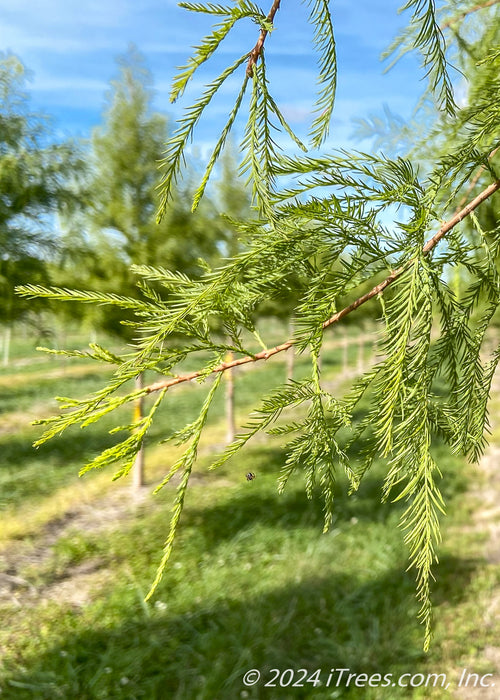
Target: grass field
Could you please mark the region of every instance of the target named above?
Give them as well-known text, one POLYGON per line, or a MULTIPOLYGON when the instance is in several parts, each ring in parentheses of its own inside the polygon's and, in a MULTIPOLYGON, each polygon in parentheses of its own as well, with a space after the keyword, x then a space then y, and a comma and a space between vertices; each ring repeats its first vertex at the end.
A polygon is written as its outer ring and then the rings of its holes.
MULTIPOLYGON (((143 600, 156 570, 167 531, 174 488, 167 488, 154 497, 149 494, 175 456, 171 448, 156 442, 194 416, 206 392, 195 385, 181 388, 165 402, 147 448, 148 490, 133 500, 127 484, 110 483, 110 471, 77 478, 78 468, 115 438, 107 432, 112 423, 72 432, 35 451, 30 446, 40 430, 29 425, 32 419, 54 412, 54 395, 82 395, 100 386, 104 374, 96 367, 77 361, 33 361, 0 373, 0 617, 0 685, 2 698, 166 698, 220 700, 239 698, 449 698, 464 667, 479 674, 493 673, 500 634, 498 615, 500 565, 484 558, 487 530, 472 526, 485 476, 438 446, 435 452, 444 475, 442 486, 448 509, 433 596, 435 603, 435 637, 430 653, 422 653, 422 630, 417 621, 413 572, 406 572, 407 555, 397 523, 401 510, 396 504, 380 504, 380 489, 384 466, 377 463, 355 496, 348 498, 346 484, 339 478, 335 521, 329 533, 322 535, 321 500, 305 498, 301 476, 294 479, 281 497, 276 494, 276 477, 285 457, 279 442, 259 438, 219 471, 207 472, 207 465, 224 442, 223 398, 215 401, 169 568, 155 598, 147 605, 143 600), (325 684, 331 669, 341 668, 360 674, 414 674, 447 673, 450 687, 365 687, 325 684), (306 669, 308 674, 283 675, 274 685, 265 686, 276 674, 270 669, 306 669), (248 669, 260 669, 262 681, 246 688, 241 679, 248 669), (257 474, 254 481, 244 479, 249 470, 257 474)), ((238 421, 242 424, 263 388, 270 389, 284 380, 284 362, 278 359, 236 376, 238 421)), ((323 376, 332 386, 341 382, 341 350, 326 350, 323 357, 323 376)), ((297 361, 297 378, 307 373, 306 360, 297 361)), ((16 348, 16 360, 23 359, 22 349, 16 348)))

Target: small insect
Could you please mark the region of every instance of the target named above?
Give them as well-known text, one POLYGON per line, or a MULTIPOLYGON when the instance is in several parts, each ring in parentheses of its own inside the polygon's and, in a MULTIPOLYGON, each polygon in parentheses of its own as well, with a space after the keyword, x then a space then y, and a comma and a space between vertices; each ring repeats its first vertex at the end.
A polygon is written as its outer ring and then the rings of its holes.
POLYGON ((246 474, 246 477, 247 481, 251 481, 256 478, 256 475, 252 472, 250 472, 246 474))

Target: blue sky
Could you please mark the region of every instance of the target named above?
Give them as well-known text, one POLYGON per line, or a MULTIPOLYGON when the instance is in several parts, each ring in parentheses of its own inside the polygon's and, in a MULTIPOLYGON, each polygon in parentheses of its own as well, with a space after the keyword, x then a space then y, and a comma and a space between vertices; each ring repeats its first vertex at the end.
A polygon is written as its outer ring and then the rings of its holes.
MULTIPOLYGON (((116 75, 116 56, 124 52, 132 41, 144 55, 154 77, 156 91, 155 106, 175 119, 191 96, 201 89, 201 80, 214 78, 216 71, 251 48, 257 39, 258 28, 250 23, 243 26, 234 37, 226 40, 221 54, 211 62, 194 83, 184 102, 169 105, 169 87, 176 68, 187 60, 191 46, 210 30, 211 18, 180 9, 172 0, 0 0, 1 51, 9 50, 17 54, 34 74, 30 88, 33 107, 54 116, 56 128, 61 135, 87 136, 93 126, 99 124, 110 79, 116 75)), ((335 26, 339 61, 339 77, 337 107, 328 146, 346 145, 352 129, 352 118, 379 111, 385 102, 396 113, 409 116, 422 86, 416 60, 407 58, 385 76, 379 58, 380 54, 407 19, 396 14, 400 1, 338 0, 331 3, 335 26)), ((297 132, 304 137, 311 117, 315 83, 315 58, 311 50, 310 33, 305 22, 308 9, 298 0, 284 0, 275 20, 276 29, 266 43, 269 76, 273 95, 297 132)), ((216 138, 243 76, 244 67, 240 74, 230 80, 194 138, 202 149, 216 138)), ((262 6, 267 13, 269 0, 262 6)))

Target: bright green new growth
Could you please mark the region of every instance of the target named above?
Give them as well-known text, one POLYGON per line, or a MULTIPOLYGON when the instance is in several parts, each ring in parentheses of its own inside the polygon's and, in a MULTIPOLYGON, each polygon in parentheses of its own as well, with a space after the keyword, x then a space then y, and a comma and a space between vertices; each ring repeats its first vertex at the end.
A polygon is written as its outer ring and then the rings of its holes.
MULTIPOLYGON (((438 435, 451 449, 477 460, 484 450, 489 387, 500 356, 500 348, 489 348, 488 328, 500 301, 498 225, 484 229, 479 212, 468 229, 457 224, 500 186, 490 154, 499 143, 499 54, 487 46, 477 68, 491 75, 476 103, 455 108, 443 37, 431 1, 406 3, 415 10, 408 30, 397 44, 421 51, 431 93, 442 110, 440 126, 454 133, 454 145, 420 177, 412 159, 338 150, 324 155, 284 155, 275 139, 279 128, 305 150, 286 122, 269 90, 263 46, 281 2, 275 0, 268 16, 250 2, 227 5, 182 3, 187 10, 215 15, 219 24, 200 44, 174 82, 172 98, 180 97, 197 68, 209 59, 238 21, 250 18, 261 25, 260 48, 237 59, 209 84, 202 96, 186 112, 165 148, 160 216, 165 212, 173 186, 182 168, 185 149, 201 116, 227 78, 247 64, 240 90, 195 195, 195 207, 242 108, 245 91, 251 85, 241 167, 248 174, 256 207, 256 219, 237 224, 246 247, 216 270, 207 270, 200 280, 152 266, 135 267, 149 300, 126 299, 115 295, 25 286, 18 291, 25 296, 115 305, 136 312, 135 345, 120 358, 92 345, 89 359, 116 364, 114 376, 105 388, 85 400, 62 399, 61 415, 40 422, 49 425, 39 444, 72 425, 86 426, 141 395, 161 392, 147 418, 123 428, 131 435, 85 466, 84 470, 120 461, 118 476, 127 473, 167 388, 192 379, 208 383, 216 375, 197 420, 171 437, 189 446, 157 488, 162 488, 178 471, 182 472, 162 561, 148 598, 154 593, 170 556, 202 430, 230 352, 235 353, 233 365, 260 361, 294 345, 300 351, 310 350, 311 376, 300 382, 289 382, 266 396, 241 433, 211 465, 215 469, 231 458, 259 431, 290 437, 278 484, 281 491, 295 472, 303 469, 309 498, 317 488, 324 498, 325 530, 330 525, 335 507, 334 490, 339 471, 344 471, 354 493, 376 457, 385 459, 388 467, 383 490, 384 499, 403 500, 407 506, 401 521, 416 577, 427 650, 431 632, 430 582, 440 536, 439 519, 445 508, 438 483, 442 475, 432 456, 433 439, 438 435), (381 318, 376 365, 355 381, 343 398, 335 397, 322 386, 318 358, 325 329, 372 298, 372 314, 381 318), (247 338, 253 338, 255 316, 261 305, 293 288, 299 300, 294 313, 295 335, 291 342, 256 353, 247 338), (116 394, 129 380, 148 369, 160 374, 159 380, 140 391, 116 394), (466 186, 478 168, 490 187, 476 200, 466 186), (457 266, 463 273, 462 288, 458 294, 449 282, 457 266), (198 359, 198 371, 183 375, 182 362, 188 357, 198 359), (355 444, 362 445, 362 462, 353 461, 350 455, 355 444), (453 220, 452 211, 464 207, 463 194, 472 205, 453 220), (294 414, 284 423, 279 420, 289 410, 294 414), (370 279, 374 289, 361 295, 370 279)), ((327 136, 336 85, 335 42, 328 2, 308 2, 319 63, 317 115, 310 130, 312 148, 318 148, 327 136)))

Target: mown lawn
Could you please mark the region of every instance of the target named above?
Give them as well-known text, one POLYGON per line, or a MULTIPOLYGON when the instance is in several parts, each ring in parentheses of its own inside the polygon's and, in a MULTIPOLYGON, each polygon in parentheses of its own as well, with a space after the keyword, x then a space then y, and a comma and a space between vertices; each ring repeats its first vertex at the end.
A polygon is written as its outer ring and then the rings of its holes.
MULTIPOLYGON (((451 694, 440 688, 325 687, 305 682, 302 687, 265 687, 273 669, 321 669, 323 682, 335 667, 367 674, 448 673, 451 684, 472 658, 477 673, 489 673, 488 662, 481 662, 481 649, 498 642, 498 629, 481 621, 491 593, 500 581, 500 568, 481 559, 481 533, 466 530, 474 505, 466 492, 468 480, 480 478, 474 470, 438 446, 436 452, 444 477, 442 487, 449 509, 433 595, 435 603, 435 639, 429 655, 422 652, 423 632, 417 621, 413 572, 406 572, 407 553, 397 525, 402 506, 379 503, 384 465, 376 464, 355 496, 348 497, 345 481, 339 478, 335 523, 323 536, 321 500, 305 498, 301 475, 293 479, 282 496, 276 494, 276 478, 285 457, 280 442, 258 440, 217 472, 207 472, 216 444, 224 439, 222 396, 212 412, 169 568, 151 604, 143 602, 157 566, 168 527, 173 487, 132 507, 105 529, 66 527, 43 560, 25 560, 15 574, 34 585, 37 596, 21 589, 13 598, 0 601, 0 685, 2 698, 166 698, 220 700, 236 698, 445 698, 451 694), (75 596, 53 595, 66 584, 84 587, 85 604, 75 604, 75 596), (247 688, 241 681, 247 669, 260 669, 263 681, 247 688), (257 474, 254 481, 244 479, 249 470, 257 474)), ((34 453, 28 444, 40 430, 24 426, 1 435, 0 474, 5 526, 16 520, 18 544, 37 547, 55 515, 50 505, 65 488, 65 497, 57 517, 72 509, 71 490, 79 467, 112 439, 105 426, 64 436, 34 453), (26 521, 40 510, 39 532, 19 522, 19 512, 26 521)), ((153 443, 194 416, 206 390, 194 385, 167 399, 148 451, 150 479, 155 484, 172 458, 171 448, 153 443)), ((28 396, 23 382, 7 386, 9 403, 2 418, 58 393, 70 395, 98 387, 102 374, 74 375, 68 392, 68 377, 47 379, 35 374, 31 382, 41 390, 28 396)), ((238 416, 243 420, 263 387, 271 388, 284 379, 284 363, 276 361, 237 376, 238 416)), ((330 351, 323 359, 324 378, 331 380, 340 372, 340 351, 330 351)), ((110 474, 85 476, 88 484, 99 484, 89 499, 105 497, 110 474)), ((297 377, 306 372, 305 360, 297 366, 297 377)), ((3 543, 13 548, 14 534, 3 543)))

